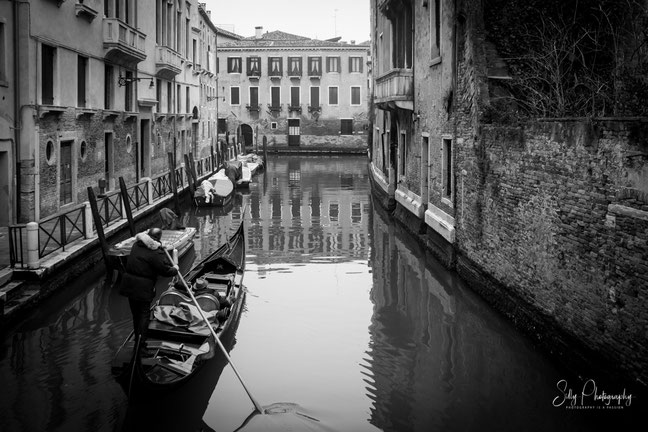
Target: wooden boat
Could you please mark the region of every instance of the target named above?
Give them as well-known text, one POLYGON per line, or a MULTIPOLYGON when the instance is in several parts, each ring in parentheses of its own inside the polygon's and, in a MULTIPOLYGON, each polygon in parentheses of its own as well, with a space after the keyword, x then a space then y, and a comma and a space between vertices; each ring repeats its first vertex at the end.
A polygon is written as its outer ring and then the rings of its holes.
MULTIPOLYGON (((196 228, 192 227, 184 227, 186 228, 175 230, 162 230, 161 243, 171 254, 175 259, 179 259, 186 254, 193 245, 193 238, 196 232, 196 228)), ((117 268, 121 271, 125 271, 126 262, 133 245, 136 240, 136 236, 133 236, 116 244, 108 250, 108 257, 118 263, 117 268)))
POLYGON ((219 207, 225 206, 231 202, 234 190, 234 186, 230 179, 225 176, 218 176, 218 172, 203 182, 196 190, 193 198, 195 206, 200 207, 214 206, 219 207))
MULTIPOLYGON (((171 387, 184 382, 193 376, 207 360, 215 356, 219 351, 212 334, 197 313, 193 302, 181 283, 176 283, 162 293, 152 309, 152 317, 145 340, 137 348, 135 337, 131 334, 116 355, 112 365, 113 372, 118 378, 131 380, 135 377, 139 383, 159 388, 171 387), (134 372, 136 376, 129 376, 134 372)), ((244 226, 243 221, 228 241, 190 270, 185 277, 186 282, 191 286, 197 301, 207 316, 213 318, 212 326, 220 340, 231 337, 242 310, 245 296, 243 281, 245 266, 245 245, 244 226)))

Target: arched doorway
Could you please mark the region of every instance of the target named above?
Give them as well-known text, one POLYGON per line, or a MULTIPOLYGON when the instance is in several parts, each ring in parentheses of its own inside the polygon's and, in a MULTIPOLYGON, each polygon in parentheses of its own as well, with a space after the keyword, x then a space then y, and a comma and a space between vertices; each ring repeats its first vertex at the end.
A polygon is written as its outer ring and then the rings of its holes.
POLYGON ((253 147, 253 137, 254 139, 253 131, 250 125, 246 124, 243 124, 240 126, 241 130, 241 137, 243 148, 253 147))

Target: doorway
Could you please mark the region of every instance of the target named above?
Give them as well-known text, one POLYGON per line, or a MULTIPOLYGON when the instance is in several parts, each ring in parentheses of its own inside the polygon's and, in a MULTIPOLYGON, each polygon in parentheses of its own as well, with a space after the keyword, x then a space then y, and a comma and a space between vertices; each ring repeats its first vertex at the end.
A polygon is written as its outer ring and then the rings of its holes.
POLYGON ((105 181, 106 191, 112 190, 114 186, 113 173, 113 132, 105 132, 104 137, 104 151, 105 155, 104 168, 104 177, 105 181))
POLYGON ((65 141, 61 142, 60 155, 60 206, 72 203, 72 147, 73 141, 65 141))
POLYGON ((9 152, 4 151, 0 151, 0 209, 0 226, 8 226, 11 220, 11 211, 12 207, 11 202, 11 177, 9 152))
POLYGON ((241 131, 243 144, 244 148, 252 147, 253 145, 253 131, 250 125, 246 124, 242 124, 241 127, 241 131))
POLYGON ((150 119, 142 119, 140 123, 140 139, 139 148, 142 150, 138 152, 138 156, 140 156, 139 167, 139 174, 137 180, 143 177, 147 177, 147 173, 149 172, 150 160, 151 138, 151 134, 150 119))
POLYGON ((300 146, 300 119, 288 119, 288 146, 300 146))

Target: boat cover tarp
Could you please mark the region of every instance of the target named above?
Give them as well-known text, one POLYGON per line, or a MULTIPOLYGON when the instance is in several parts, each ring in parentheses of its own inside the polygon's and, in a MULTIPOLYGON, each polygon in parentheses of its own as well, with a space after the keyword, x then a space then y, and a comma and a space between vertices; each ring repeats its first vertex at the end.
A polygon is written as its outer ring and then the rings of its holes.
MULTIPOLYGON (((204 335, 206 336, 210 334, 210 330, 205 323, 195 305, 190 303, 181 302, 177 305, 156 305, 153 312, 154 317, 159 321, 173 326, 186 328, 193 333, 204 335)), ((217 310, 205 311, 204 313, 210 323, 215 322, 217 310)))

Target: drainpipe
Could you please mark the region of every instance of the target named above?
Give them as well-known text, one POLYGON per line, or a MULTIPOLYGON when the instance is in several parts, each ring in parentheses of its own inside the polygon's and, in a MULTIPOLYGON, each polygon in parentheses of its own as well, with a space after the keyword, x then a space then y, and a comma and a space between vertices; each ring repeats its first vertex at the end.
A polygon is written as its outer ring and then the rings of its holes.
POLYGON ((15 171, 14 175, 15 179, 14 200, 13 204, 15 211, 13 216, 15 222, 19 221, 21 217, 20 203, 21 177, 20 138, 20 91, 19 54, 18 44, 19 46, 18 2, 12 2, 13 10, 13 33, 14 38, 13 42, 14 60, 14 74, 13 78, 14 84, 14 126, 13 155, 15 163, 15 171))

